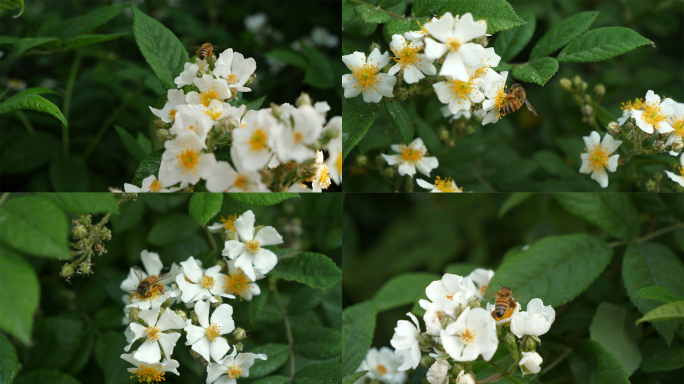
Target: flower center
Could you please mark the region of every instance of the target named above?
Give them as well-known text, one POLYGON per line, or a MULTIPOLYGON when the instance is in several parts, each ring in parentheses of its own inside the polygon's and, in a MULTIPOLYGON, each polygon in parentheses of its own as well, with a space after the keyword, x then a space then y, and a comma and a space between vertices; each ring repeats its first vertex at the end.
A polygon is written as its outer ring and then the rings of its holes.
POLYGON ((206 337, 212 342, 214 342, 220 335, 220 327, 214 323, 210 323, 212 324, 206 328, 206 337))
POLYGON ((239 79, 237 75, 235 74, 229 74, 226 79, 228 83, 233 84, 234 84, 238 83, 239 79))
POLYGON ((242 374, 242 370, 241 366, 233 365, 232 365, 228 368, 227 373, 229 379, 235 379, 239 378, 242 374))
POLYGON ((196 174, 196 169, 195 169, 199 162, 200 156, 201 155, 192 149, 188 149, 183 151, 177 155, 179 161, 178 166, 180 168, 184 168, 183 173, 190 171, 196 174))
POLYGON ((255 254, 259 252, 260 248, 260 245, 258 241, 254 239, 245 242, 247 249, 251 254, 255 254))
MULTIPOLYGON (((449 82, 453 95, 457 97, 454 98, 463 99, 467 99, 472 91, 474 85, 470 81, 466 82, 457 80, 453 80, 449 82)), ((461 102, 459 99, 459 105, 461 102)))
POLYGON ((353 87, 355 88, 360 85, 363 89, 363 92, 365 92, 370 88, 377 90, 375 83, 381 79, 377 73, 380 69, 378 64, 374 65, 370 63, 367 63, 361 66, 351 66, 352 71, 358 83, 353 87))
POLYGON ((150 342, 154 342, 158 340, 161 336, 161 332, 160 328, 156 326, 151 326, 153 327, 148 327, 145 331, 150 341, 150 342))
POLYGON ((204 108, 204 113, 210 117, 214 120, 218 120, 223 115, 223 111, 218 108, 219 107, 216 107, 212 108, 204 108))
POLYGON ((466 328, 465 332, 461 335, 462 341, 467 344, 473 343, 474 342, 476 337, 476 333, 473 331, 467 328, 466 328))
POLYGON ((165 381, 164 375, 165 373, 162 369, 161 365, 154 366, 152 365, 142 365, 132 372, 134 375, 129 377, 132 378, 137 375, 140 383, 144 381, 148 383, 153 382, 165 381))
POLYGON ((158 192, 161 190, 162 186, 162 182, 159 180, 154 180, 151 184, 149 188, 149 191, 152 192, 158 192))
POLYGON ((194 126, 195 125, 191 125, 187 128, 197 134, 199 134, 198 131, 198 127, 194 126))
POLYGON ((228 230, 236 231, 234 225, 234 221, 238 218, 236 214, 232 214, 225 218, 221 216, 220 222, 222 222, 225 229, 228 230))
POLYGON ((420 150, 414 148, 410 146, 406 146, 402 144, 400 147, 400 156, 401 162, 407 162, 410 164, 414 164, 418 162, 422 159, 425 154, 420 150))
POLYGON ((214 279, 213 277, 204 275, 201 279, 201 281, 200 283, 201 287, 205 289, 209 289, 213 288, 215 284, 214 279))
POLYGON ((441 192, 449 193, 452 192, 462 192, 462 188, 457 188, 456 184, 454 182, 451 178, 449 178, 442 180, 438 175, 435 182, 433 186, 441 192))
POLYGON ((449 37, 451 38, 447 38, 446 43, 448 50, 452 52, 456 52, 461 47, 462 43, 460 39, 456 37, 449 37))
POLYGON ((229 272, 225 278, 225 282, 223 287, 225 292, 231 294, 238 296, 243 296, 247 293, 249 289, 248 284, 252 281, 244 273, 240 268, 237 273, 233 273, 229 272))
POLYGON ((648 103, 644 104, 643 109, 643 119, 646 123, 654 126, 656 129, 660 123, 665 119, 665 115, 663 115, 660 106, 655 102, 653 103, 648 103))
POLYGON ((174 120, 176 115, 177 111, 176 109, 171 109, 168 113, 168 117, 170 120, 174 120))
POLYGON ((378 364, 376 368, 376 371, 381 375, 383 375, 387 373, 387 369, 384 365, 380 364, 378 364))
POLYGON ((412 65, 417 61, 423 61, 418 57, 417 53, 420 49, 420 47, 414 44, 411 44, 405 41, 404 40, 403 47, 395 49, 393 48, 391 49, 395 56, 393 59, 396 62, 401 64, 402 68, 406 68, 407 66, 412 65))
POLYGON ((304 139, 304 135, 302 132, 298 131, 294 131, 293 134, 293 140, 295 144, 300 144, 302 143, 304 139))
POLYGON ((266 138, 267 138, 266 134, 262 128, 257 128, 252 134, 249 141, 250 145, 250 151, 258 151, 263 149, 266 145, 266 138))
POLYGON ((200 93, 200 103, 204 105, 206 107, 208 107, 211 101, 215 99, 219 99, 219 95, 217 91, 216 92, 214 87, 212 87, 200 93))
POLYGON ((244 190, 248 189, 247 188, 248 182, 249 180, 247 176, 240 174, 236 177, 233 185, 237 188, 244 190))
POLYGON ((621 109, 628 112, 632 109, 638 110, 642 108, 643 106, 643 99, 637 98, 636 98, 634 102, 628 101, 627 102, 623 102, 622 105, 621 109))
POLYGON ((673 134, 677 136, 682 136, 684 139, 684 118, 672 122, 671 125, 674 130, 673 134))
POLYGON ((593 150, 589 151, 589 158, 588 156, 589 164, 589 168, 587 172, 588 173, 596 172, 600 173, 604 172, 604 168, 608 167, 609 155, 606 149, 603 148, 602 144, 598 144, 594 146, 593 150))

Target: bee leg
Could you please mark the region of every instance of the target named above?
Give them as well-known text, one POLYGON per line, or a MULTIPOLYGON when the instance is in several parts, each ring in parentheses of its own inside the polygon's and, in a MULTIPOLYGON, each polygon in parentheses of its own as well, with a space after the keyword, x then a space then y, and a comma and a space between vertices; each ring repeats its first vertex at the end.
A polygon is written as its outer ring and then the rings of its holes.
POLYGON ((158 284, 158 287, 159 293, 163 294, 164 292, 164 285, 162 284, 158 284))

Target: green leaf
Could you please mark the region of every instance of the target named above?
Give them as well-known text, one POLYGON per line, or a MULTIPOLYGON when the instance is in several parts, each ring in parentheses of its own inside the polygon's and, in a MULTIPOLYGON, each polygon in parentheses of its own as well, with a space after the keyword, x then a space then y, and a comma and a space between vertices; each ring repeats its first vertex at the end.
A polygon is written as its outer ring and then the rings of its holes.
POLYGON ((378 116, 380 112, 380 107, 374 103, 365 103, 358 105, 349 105, 344 107, 342 112, 343 118, 343 128, 342 132, 343 150, 343 155, 345 159, 349 153, 362 139, 374 121, 378 116))
POLYGON ((254 353, 263 353, 267 355, 267 360, 262 360, 258 359, 254 360, 254 364, 249 371, 249 378, 251 379, 264 377, 275 371, 283 365, 288 359, 290 355, 290 351, 288 345, 282 344, 269 343, 256 347, 249 352, 254 353))
POLYGON ((305 44, 301 44, 301 48, 309 63, 305 76, 304 83, 308 84, 320 89, 325 89, 334 87, 335 85, 339 85, 340 78, 336 76, 337 72, 337 68, 333 68, 332 62, 323 54, 314 48, 310 47, 305 44))
POLYGON ((386 9, 390 7, 394 6, 400 3, 404 0, 380 0, 379 5, 381 8, 386 9))
POLYGON ((34 270, 25 259, 7 248, 0 246, 0 290, 0 308, 11 308, 11 310, 3 311, 3 316, 0 316, 0 328, 12 334, 24 343, 28 343, 31 339, 33 323, 33 316, 38 306, 40 291, 38 279, 34 270))
POLYGON ((47 384, 80 384, 80 382, 71 375, 52 369, 41 369, 28 372, 17 378, 14 384, 32 384, 36 383, 47 384))
POLYGON ((593 62, 605 60, 624 54, 640 46, 655 43, 643 37, 633 30, 622 27, 604 27, 589 31, 574 40, 563 49, 557 57, 559 62, 593 62))
POLYGON ((590 334, 591 340, 596 341, 615 356, 622 364, 629 376, 640 366, 642 358, 638 343, 641 337, 641 332, 634 324, 634 318, 629 314, 625 308, 606 302, 599 304, 590 327, 590 334))
POLYGON ((18 358, 14 347, 5 336, 4 334, 0 333, 0 384, 9 384, 13 382, 18 372, 18 358))
POLYGON ((57 316, 38 319, 35 324, 34 339, 36 343, 35 347, 29 350, 29 360, 33 369, 61 369, 65 367, 76 353, 81 343, 81 338, 85 329, 85 325, 83 321, 75 317, 57 316))
POLYGON ((530 55, 531 60, 549 55, 567 44, 578 36, 588 28, 593 22, 598 14, 595 10, 578 13, 563 20, 551 28, 534 46, 530 55))
MULTIPOLYGON (((81 336, 80 344, 75 354, 72 359, 67 365, 66 371, 70 374, 74 375, 80 372, 87 364, 90 358, 94 348, 95 338, 92 327, 85 330, 85 335, 81 336)), ((111 327, 119 328, 121 325, 121 321, 116 321, 115 312, 110 312, 107 320, 111 323, 115 323, 111 327)), ((109 307, 117 309, 120 311, 120 307, 109 307)))
POLYGON ((302 334, 295 338, 293 348, 297 354, 310 359, 329 359, 341 355, 341 332, 335 329, 329 328, 318 328, 302 334))
POLYGON ((501 218, 509 211, 522 203, 532 196, 532 192, 520 192, 518 193, 512 193, 504 202, 499 209, 498 213, 498 217, 501 218))
POLYGON ((604 230, 611 235, 620 239, 630 239, 638 236, 639 224, 638 215, 632 202, 626 194, 608 193, 559 193, 553 195, 558 202, 569 212, 586 220, 604 230))
POLYGON ((367 23, 357 16, 355 9, 355 5, 345 0, 342 1, 342 32, 354 36, 363 37, 371 35, 377 29, 377 24, 373 23, 367 23))
POLYGON ((291 198, 300 197, 297 193, 230 193, 225 194, 239 203, 249 207, 265 207, 275 205, 291 198))
POLYGON ((35 132, 34 134, 24 133, 20 135, 4 138, 2 150, 0 153, 0 163, 2 174, 13 174, 29 172, 38 168, 50 162, 54 155, 61 150, 61 145, 59 141, 54 135, 43 132, 35 132))
POLYGON ((527 11, 526 12, 522 12, 518 15, 526 22, 526 24, 504 31, 498 34, 494 43, 495 52, 501 57, 501 62, 507 62, 512 60, 528 43, 534 34, 536 23, 535 13, 527 11))
POLYGON ((280 48, 267 52, 264 56, 268 57, 274 60, 301 68, 307 68, 308 64, 305 58, 298 53, 290 49, 284 48, 280 48))
MULTIPOLYGON (((684 276, 684 266, 681 260, 667 247, 660 243, 637 243, 628 245, 623 257, 622 268, 622 276, 627 293, 636 307, 642 314, 646 314, 660 305, 660 303, 647 299, 635 297, 636 293, 644 287, 661 286, 680 296, 684 296, 684 281, 679 277, 684 276)), ((681 323, 677 321, 654 322, 653 324, 658 332, 668 343, 672 342, 675 331, 681 323)))
POLYGON ((295 373, 293 380, 293 384, 333 384, 339 383, 342 379, 341 364, 336 362, 326 362, 320 364, 310 365, 306 366, 295 373))
POLYGON ((3 0, 1 1, 0 2, 0 9, 4 9, 13 10, 19 8, 20 8, 20 12, 13 16, 13 18, 17 18, 21 16, 23 14, 24 10, 24 1, 22 0, 3 0))
POLYGON ((616 120, 615 118, 606 108, 599 104, 596 111, 596 119, 600 126, 607 127, 609 123, 616 120))
POLYGON ((533 60, 521 66, 516 66, 511 70, 514 77, 522 81, 535 83, 543 86, 558 70, 559 66, 558 62, 555 58, 547 57, 537 59, 533 60))
POLYGON ((24 38, 19 40, 14 43, 15 48, 18 50, 18 54, 22 54, 28 50, 46 44, 59 45, 60 39, 52 37, 37 37, 35 38, 24 38))
POLYGON ((299 252, 288 250, 278 250, 279 258, 278 263, 270 273, 271 275, 280 277, 286 280, 296 281, 307 285, 314 288, 327 290, 336 284, 341 281, 342 275, 341 271, 330 258, 321 254, 310 252, 299 252))
POLYGON ((576 344, 570 357, 570 367, 576 381, 585 384, 629 384, 628 375, 622 366, 619 360, 597 342, 589 340, 580 340, 576 344))
POLYGON ((441 11, 444 6, 448 4, 451 0, 415 0, 414 4, 411 9, 412 16, 417 17, 423 17, 435 15, 441 11))
POLYGON ((383 33, 387 42, 391 42, 393 35, 398 34, 404 36, 404 32, 415 31, 420 29, 420 25, 417 20, 411 19, 400 19, 394 18, 388 23, 383 26, 383 33))
POLYGON ((684 367, 684 344, 678 341, 674 341, 669 347, 662 338, 650 338, 642 341, 641 350, 643 356, 643 360, 641 366, 641 371, 646 372, 658 372, 678 369, 684 367))
POLYGON ((185 62, 189 62, 189 57, 187 52, 178 38, 167 28, 163 24, 134 7, 132 7, 134 17, 133 30, 136 42, 147 62, 160 80, 165 89, 177 89, 173 79, 178 76, 182 70, 185 62))
POLYGON ((684 301, 678 301, 659 306, 652 310, 636 321, 636 324, 646 321, 652 322, 674 320, 684 320, 684 301))
POLYGON ((124 336, 120 331, 116 332, 110 331, 100 335, 96 341, 95 348, 95 355, 97 363, 104 372, 105 384, 120 384, 129 383, 132 381, 129 377, 132 375, 126 369, 132 366, 127 362, 120 358, 120 355, 124 353, 123 349, 127 344, 124 336))
POLYGON ((94 214, 111 212, 115 214, 119 212, 115 199, 113 194, 109 193, 40 193, 38 195, 55 203, 58 207, 67 212, 71 212, 81 214, 94 214))
POLYGON ((62 41, 65 46, 69 48, 75 48, 95 44, 112 40, 116 39, 121 37, 130 35, 127 31, 122 33, 106 34, 87 34, 76 36, 67 40, 62 41))
MULTIPOLYGON (((613 251, 605 242, 595 237, 584 234, 572 234, 560 236, 550 236, 543 238, 530 246, 526 251, 521 251, 507 257, 496 271, 495 279, 505 285, 517 287, 515 293, 525 297, 537 297, 543 300, 544 304, 557 307, 571 301, 581 293, 597 278, 610 262, 613 251)), ((488 292, 495 292, 497 288, 492 285, 488 292)))
POLYGON ((152 146, 150 140, 144 135, 140 132, 138 132, 137 141, 138 143, 143 149, 145 156, 149 155, 152 151, 152 146))
MULTIPOLYGON (((258 380, 254 381, 253 380, 252 384, 282 384, 289 383, 289 378, 285 376, 275 375, 258 380)), ((256 360, 254 361, 258 361, 260 360, 256 360)))
POLYGON ((390 119, 394 124, 398 131, 403 143, 407 145, 413 140, 414 131, 411 119, 406 111, 400 103, 392 101, 393 102, 388 102, 382 103, 390 119))
POLYGON ((443 8, 440 14, 450 11, 454 15, 462 15, 469 12, 471 13, 475 21, 483 19, 487 21, 487 33, 491 34, 518 26, 525 23, 514 11, 511 5, 506 0, 492 0, 488 1, 474 0, 461 0, 456 2, 449 2, 447 6, 443 8))
POLYGON ((167 216, 156 222, 148 234, 147 238, 147 242, 157 246, 166 247, 179 243, 191 237, 195 231, 200 228, 194 220, 189 215, 181 214, 177 214, 167 216))
POLYGON ((219 193, 205 193, 202 192, 198 193, 194 193, 189 202, 189 213, 195 222, 203 226, 217 214, 221 209, 223 201, 223 194, 219 193))
POLYGON ((252 101, 249 101, 245 102, 246 108, 247 111, 252 110, 258 110, 266 99, 266 95, 252 101))
POLYGON ((89 176, 87 167, 83 158, 76 155, 72 155, 67 157, 59 156, 54 159, 50 165, 50 178, 54 190, 58 192, 85 191, 89 190, 89 176))
POLYGON ((0 239, 8 245, 20 251, 38 256, 70 259, 70 252, 67 244, 68 228, 67 219, 64 213, 53 203, 37 196, 22 196, 5 201, 0 207, 0 225, 3 229, 0 233, 0 239))
POLYGON ((342 313, 342 374, 346 376, 354 373, 366 356, 368 350, 371 346, 376 323, 376 312, 371 301, 365 301, 345 308, 342 313))
POLYGON ((84 34, 94 29, 110 20, 129 7, 128 5, 122 5, 118 6, 109 6, 96 9, 85 15, 78 16, 65 21, 56 29, 56 31, 62 39, 67 39, 75 36, 84 34))
POLYGON ((161 163, 163 154, 165 150, 164 149, 160 149, 147 155, 139 164, 134 177, 132 184, 138 186, 136 187, 141 187, 143 180, 151 175, 158 176, 159 170, 161 163))
POLYGON ((684 298, 674 293, 668 289, 663 287, 657 286, 651 286, 649 287, 645 287, 640 289, 632 298, 642 298, 651 300, 656 301, 662 303, 669 303, 684 300, 684 298))
POLYGON ((378 290, 373 298, 373 304, 378 312, 410 304, 421 299, 427 299, 425 292, 426 287, 432 282, 441 279, 439 275, 433 273, 419 272, 412 272, 398 275, 392 278, 388 281, 378 290))
POLYGON ((385 23, 390 21, 390 15, 382 10, 371 5, 366 4, 364 5, 359 5, 354 8, 357 15, 364 21, 368 23, 373 23, 378 24, 385 23))
POLYGON ((342 379, 342 384, 351 384, 369 372, 368 370, 364 370, 366 371, 355 372, 346 376, 342 379))
MULTIPOLYGON (((67 121, 57 106, 48 100, 37 94, 38 93, 48 93, 46 92, 40 92, 41 88, 37 91, 32 88, 21 92, 0 103, 0 115, 2 115, 20 110, 32 110, 49 114, 58 119, 63 125, 68 125, 67 121)), ((57 92, 49 92, 53 94, 57 92)))
MULTIPOLYGON (((322 299, 326 296, 328 292, 323 290, 312 288, 306 285, 300 284, 296 284, 290 292, 291 299, 287 307, 288 314, 303 314, 316 308, 320 303, 322 299)), ((341 316, 341 309, 340 314, 341 316)))
POLYGON ((127 151, 138 161, 143 160, 146 156, 145 150, 142 147, 138 141, 136 141, 134 137, 123 128, 117 125, 113 125, 122 142, 127 151))
POLYGON ((256 324, 257 321, 267 301, 269 294, 269 289, 267 281, 265 279, 256 282, 260 289, 260 294, 252 297, 252 300, 246 302, 244 306, 247 318, 250 324, 256 324))

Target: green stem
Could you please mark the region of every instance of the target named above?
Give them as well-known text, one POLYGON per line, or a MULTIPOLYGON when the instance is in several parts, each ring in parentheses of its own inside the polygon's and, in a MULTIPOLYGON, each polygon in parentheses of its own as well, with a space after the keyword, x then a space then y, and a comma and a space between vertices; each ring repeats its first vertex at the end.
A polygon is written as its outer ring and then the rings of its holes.
POLYGON ((9 192, 7 192, 3 194, 1 198, 0 196, 0 204, 1 206, 8 197, 9 195, 9 192))
POLYGON ((91 142, 85 151, 83 157, 85 162, 95 148, 109 127, 114 121, 118 116, 127 106, 141 91, 138 91, 134 93, 129 93, 128 95, 116 109, 112 113, 108 118, 102 125, 98 131, 95 137, 91 142))
POLYGON ((486 362, 491 365, 501 372, 501 374, 499 375, 495 375, 485 379, 475 382, 478 383, 484 383, 498 380, 504 377, 505 377, 511 381, 518 384, 522 384, 518 379, 512 376, 511 375, 514 370, 509 372, 500 367, 494 363, 490 361, 486 362))
POLYGON ((651 239, 680 228, 684 228, 684 223, 679 223, 668 227, 662 228, 647 235, 634 239, 614 242, 607 244, 611 247, 615 247, 629 244, 634 243, 642 243, 647 241, 651 239))
POLYGON ((371 4, 358 0, 349 0, 349 1, 357 3, 364 5, 368 5, 386 13, 396 18, 409 19, 413 19, 413 17, 408 17, 396 14, 396 13, 383 9, 378 6, 371 4))
POLYGON ((274 294, 278 305, 283 315, 286 331, 288 341, 288 345, 290 350, 290 372, 289 381, 292 382, 295 371, 295 363, 293 345, 293 338, 292 333, 287 314, 288 314, 282 303, 277 286, 277 282, 278 278, 274 276, 269 280, 270 289, 274 294))
POLYGON ((572 348, 568 348, 567 350, 552 362, 545 367, 539 374, 540 377, 545 373, 547 372, 557 365, 563 360, 567 357, 569 356, 573 349, 572 348))
POLYGON ((15 113, 27 130, 31 135, 35 134, 35 130, 30 122, 23 112, 19 110, 18 109, 15 113))
POLYGON ((498 192, 498 190, 491 185, 480 173, 475 170, 472 170, 472 175, 482 184, 493 192, 498 192))
MULTIPOLYGON (((81 53, 77 53, 74 58, 70 72, 68 78, 64 97, 64 101, 62 111, 67 122, 69 121, 69 113, 72 95, 76 77, 77 72, 81 61, 82 55, 81 53)), ((65 157, 69 155, 69 129, 68 125, 62 125, 62 131, 63 151, 65 157)))
POLYGON ((216 242, 212 234, 209 230, 210 229, 206 229, 206 232, 214 252, 218 252, 219 250, 216 242))

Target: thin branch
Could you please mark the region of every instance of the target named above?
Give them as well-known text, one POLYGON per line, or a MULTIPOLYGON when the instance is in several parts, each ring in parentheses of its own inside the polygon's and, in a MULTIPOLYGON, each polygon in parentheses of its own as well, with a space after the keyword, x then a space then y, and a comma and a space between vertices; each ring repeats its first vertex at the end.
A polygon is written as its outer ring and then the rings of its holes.
POLYGON ((498 190, 491 185, 480 173, 475 170, 472 170, 472 175, 482 184, 493 192, 498 192, 498 190))
POLYGON ((9 192, 7 192, 3 194, 1 198, 0 196, 0 205, 2 205, 6 200, 9 196, 9 192))
POLYGON ((30 134, 35 134, 35 130, 30 122, 26 116, 21 110, 17 110, 15 113, 19 119, 25 127, 29 133, 30 134))
POLYGON ((502 373, 494 375, 482 380, 476 381, 477 384, 495 381, 505 377, 517 384, 523 384, 519 380, 511 375, 517 367, 513 367, 514 369, 510 371, 506 371, 491 361, 486 362, 491 365, 502 373))
POLYGON ((358 0, 348 0, 350 1, 364 5, 368 5, 386 13, 396 18, 408 19, 412 19, 415 17, 410 17, 399 15, 393 12, 383 9, 378 6, 371 4, 358 0))
POLYGON ((209 230, 210 229, 206 229, 206 232, 210 242, 214 251, 214 252, 218 252, 219 250, 216 242, 212 234, 209 230))
POLYGON ((634 243, 642 243, 659 236, 680 228, 684 228, 684 223, 679 223, 668 227, 662 228, 649 234, 636 239, 626 240, 614 242, 607 244, 611 247, 615 247, 629 244, 634 243))
POLYGON ((83 155, 83 159, 87 160, 90 155, 93 151, 107 130, 113 123, 118 116, 127 106, 141 91, 140 90, 136 92, 131 92, 112 113, 108 118, 102 125, 89 145, 85 151, 83 155))
POLYGON ((552 362, 545 367, 539 374, 540 377, 545 373, 553 368, 557 365, 563 360, 567 357, 569 356, 573 349, 571 348, 567 348, 563 354, 562 354, 552 362))
POLYGON ((288 346, 290 350, 290 372, 289 381, 292 382, 295 371, 295 360, 293 346, 293 338, 291 329, 288 318, 288 314, 282 303, 277 286, 277 277, 274 277, 269 280, 270 289, 274 294, 278 305, 283 315, 286 331, 288 342, 288 346))

